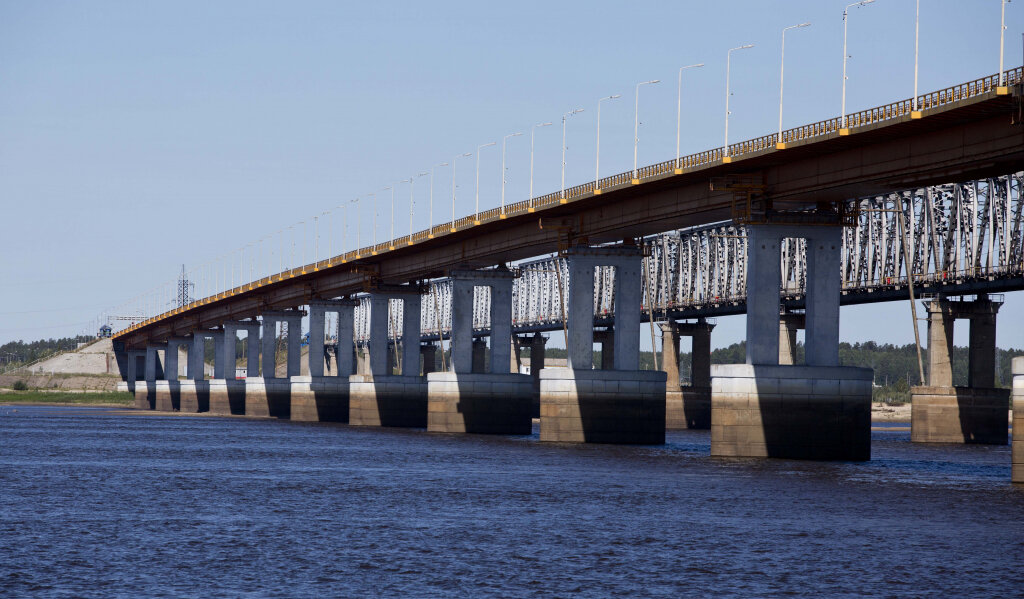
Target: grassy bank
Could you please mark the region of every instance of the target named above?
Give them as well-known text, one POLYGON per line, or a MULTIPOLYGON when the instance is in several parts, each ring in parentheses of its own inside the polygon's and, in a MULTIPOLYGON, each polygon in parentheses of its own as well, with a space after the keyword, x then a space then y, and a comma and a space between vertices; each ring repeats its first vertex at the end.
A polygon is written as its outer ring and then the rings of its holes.
POLYGON ((129 406, 133 404, 134 398, 131 393, 123 392, 107 392, 85 393, 57 392, 29 390, 0 393, 0 404, 61 404, 84 405, 118 405, 129 406))

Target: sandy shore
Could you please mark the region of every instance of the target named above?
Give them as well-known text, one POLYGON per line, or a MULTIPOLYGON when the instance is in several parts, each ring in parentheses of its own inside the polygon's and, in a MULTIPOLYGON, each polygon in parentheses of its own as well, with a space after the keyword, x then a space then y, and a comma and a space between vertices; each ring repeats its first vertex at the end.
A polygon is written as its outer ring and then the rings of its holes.
POLYGON ((911 403, 890 406, 880 402, 872 403, 872 422, 905 422, 909 423, 911 420, 911 403))

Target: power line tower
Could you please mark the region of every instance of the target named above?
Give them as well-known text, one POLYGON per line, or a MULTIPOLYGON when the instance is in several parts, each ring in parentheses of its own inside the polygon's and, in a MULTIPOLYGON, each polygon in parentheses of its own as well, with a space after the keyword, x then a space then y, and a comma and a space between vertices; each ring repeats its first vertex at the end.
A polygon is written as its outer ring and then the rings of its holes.
POLYGON ((190 281, 187 277, 185 265, 182 265, 182 269, 177 284, 177 290, 176 307, 181 308, 186 306, 194 300, 192 296, 195 288, 195 283, 190 281))

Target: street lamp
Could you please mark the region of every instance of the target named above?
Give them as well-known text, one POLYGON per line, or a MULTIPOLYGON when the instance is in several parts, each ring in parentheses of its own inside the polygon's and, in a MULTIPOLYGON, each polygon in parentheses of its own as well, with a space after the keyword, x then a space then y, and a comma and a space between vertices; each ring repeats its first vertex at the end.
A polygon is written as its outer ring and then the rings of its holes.
POLYGON ((522 136, 521 131, 516 133, 510 134, 503 136, 502 149, 502 174, 501 197, 501 205, 500 218, 502 219, 506 218, 505 211, 505 195, 506 173, 506 141, 511 137, 522 136))
POLYGON ((847 32, 848 12, 851 7, 861 7, 874 2, 876 0, 861 0, 861 1, 849 4, 844 8, 843 15, 843 70, 842 93, 841 122, 841 128, 840 135, 847 134, 846 97, 847 67, 847 32))
POLYGON ((448 162, 443 162, 431 167, 430 175, 430 185, 429 208, 429 221, 428 238, 432 239, 434 238, 433 231, 433 218, 432 214, 433 198, 433 191, 434 169, 443 166, 447 166, 448 162))
POLYGON ((372 199, 372 252, 375 256, 376 252, 375 250, 377 243, 377 209, 376 196, 375 192, 369 194, 372 199))
POLYGON ((692 68, 704 67, 704 63, 698 63, 681 67, 678 71, 677 98, 677 119, 676 152, 676 165, 675 174, 681 174, 680 151, 681 108, 681 93, 682 71, 692 68))
POLYGON ((596 144, 595 177, 594 191, 595 195, 601 193, 599 186, 599 169, 600 147, 600 130, 601 102, 605 100, 616 99, 621 97, 620 93, 606 97, 600 98, 597 103, 597 121, 596 144))
POLYGON ((561 182, 560 199, 560 203, 567 203, 565 196, 565 178, 566 156, 566 151, 567 147, 566 142, 566 122, 567 118, 573 115, 585 111, 580 107, 562 115, 562 127, 563 131, 562 142, 561 182))
POLYGON ((920 4, 920 0, 916 0, 915 7, 915 45, 914 68, 914 83, 913 104, 911 118, 920 118, 918 98, 918 76, 919 54, 919 26, 920 4))
POLYGON ((395 248, 394 241, 395 243, 395 231, 394 227, 395 223, 395 186, 400 183, 408 182, 412 179, 408 180, 402 180, 391 186, 383 188, 386 189, 390 189, 391 193, 391 207, 390 230, 390 235, 389 250, 394 250, 395 248))
POLYGON ((489 143, 478 146, 476 157, 476 173, 475 208, 474 225, 480 225, 479 216, 479 171, 480 155, 483 148, 496 145, 496 142, 489 142, 489 143))
MULTIPOLYGON (((1011 0, 1001 0, 1001 17, 1000 40, 1000 56, 998 76, 999 87, 1005 87, 1006 83, 1004 72, 1004 40, 1006 28, 1005 21, 1005 11, 1006 5, 1011 0)), ((1001 93, 1003 90, 997 90, 997 93, 1001 93)))
POLYGON ((463 154, 455 156, 451 162, 452 170, 452 178, 451 182, 452 192, 452 214, 450 226, 450 232, 456 232, 457 229, 456 224, 456 191, 457 187, 456 180, 456 162, 459 157, 469 157, 473 154, 468 152, 463 154))
POLYGON ((536 128, 552 125, 554 123, 548 122, 533 125, 531 128, 530 165, 530 182, 529 193, 528 212, 534 212, 533 201, 534 150, 534 136, 536 128))
MULTIPOLYGON (((410 201, 409 224, 407 245, 413 245, 412 237, 413 233, 414 198, 413 195, 413 177, 410 177, 410 201)), ((428 172, 421 172, 416 177, 420 177, 428 175, 428 172)))
POLYGON ((791 29, 807 27, 811 25, 810 21, 796 25, 787 27, 782 30, 781 58, 780 63, 780 91, 779 114, 779 125, 778 136, 776 145, 777 149, 785 149, 782 137, 783 115, 783 96, 784 74, 785 37, 785 32, 791 29))
MULTIPOLYGON (((360 196, 349 202, 355 205, 356 235, 356 245, 355 249, 356 253, 356 258, 360 258, 359 251, 361 247, 360 222, 359 205, 360 196)), ((347 226, 347 218, 346 220, 346 228, 347 226)))
POLYGON ((729 117, 730 113, 729 109, 730 89, 730 80, 731 54, 733 51, 752 48, 754 44, 747 44, 739 47, 729 49, 727 53, 727 70, 726 93, 725 124, 725 135, 723 153, 723 162, 730 162, 729 156, 728 133, 729 117))
POLYGON ((654 84, 661 82, 657 79, 638 83, 636 86, 635 95, 635 117, 634 140, 634 165, 632 181, 633 184, 639 184, 638 171, 638 128, 639 124, 638 111, 639 89, 641 85, 654 84))

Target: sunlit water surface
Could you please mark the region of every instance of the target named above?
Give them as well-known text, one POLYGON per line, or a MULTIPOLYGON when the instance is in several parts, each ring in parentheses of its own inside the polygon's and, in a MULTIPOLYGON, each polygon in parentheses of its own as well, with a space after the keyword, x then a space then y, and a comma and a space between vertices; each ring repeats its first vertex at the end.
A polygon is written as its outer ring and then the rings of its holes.
POLYGON ((1009 447, 915 446, 906 431, 874 432, 872 461, 866 463, 830 463, 710 458, 708 431, 670 432, 665 447, 542 444, 532 437, 448 436, 416 430, 368 429, 233 418, 162 416, 101 409, 0 406, 0 597, 228 597, 636 595, 641 596, 1024 596, 1024 488, 1011 486, 1009 447))

